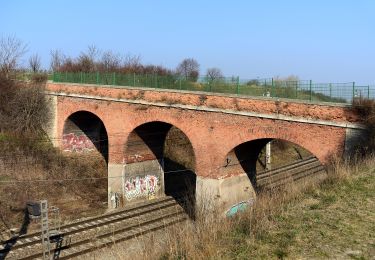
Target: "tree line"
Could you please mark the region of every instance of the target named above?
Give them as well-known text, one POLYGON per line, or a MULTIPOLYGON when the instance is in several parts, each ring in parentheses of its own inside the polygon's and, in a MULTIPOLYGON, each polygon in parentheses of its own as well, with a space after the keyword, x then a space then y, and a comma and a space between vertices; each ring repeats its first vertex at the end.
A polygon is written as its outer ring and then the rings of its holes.
MULTIPOLYGON (((139 55, 124 54, 108 50, 101 50, 94 45, 90 45, 76 57, 72 57, 67 55, 60 50, 51 50, 50 55, 50 66, 49 71, 58 72, 105 72, 103 73, 113 72, 127 74, 154 74, 162 76, 176 76, 195 81, 200 77, 200 65, 196 59, 192 58, 185 58, 177 65, 175 69, 170 69, 160 65, 148 64, 143 64, 139 55)), ((12 72, 17 70, 30 71, 34 73, 38 73, 43 72, 41 58, 37 53, 31 55, 27 61, 27 68, 22 68, 20 61, 27 51, 27 45, 14 36, 0 38, 0 73, 7 76, 12 72)), ((208 68, 204 76, 211 80, 223 78, 223 74, 219 68, 208 68)))
MULTIPOLYGON (((142 64, 140 55, 135 55, 116 53, 110 50, 99 50, 96 46, 92 45, 88 46, 87 50, 82 52, 75 58, 67 56, 59 50, 51 50, 51 70, 57 72, 102 72, 107 73, 114 72, 126 74, 154 74, 162 76, 178 76, 196 82, 200 75, 200 65, 196 59, 192 58, 185 58, 179 63, 175 69, 170 69, 160 65, 146 64, 142 64)), ((208 68, 205 76, 212 80, 224 77, 219 68, 208 68)))

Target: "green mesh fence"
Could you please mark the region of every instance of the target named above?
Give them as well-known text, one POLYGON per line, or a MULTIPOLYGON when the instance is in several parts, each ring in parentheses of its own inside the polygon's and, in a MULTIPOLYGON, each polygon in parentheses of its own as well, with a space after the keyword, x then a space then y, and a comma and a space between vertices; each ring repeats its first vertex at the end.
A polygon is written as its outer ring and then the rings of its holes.
POLYGON ((154 74, 141 75, 135 74, 103 73, 86 73, 54 72, 52 78, 54 82, 80 83, 85 84, 106 85, 120 87, 139 87, 168 89, 232 94, 254 96, 262 96, 276 98, 282 98, 303 100, 319 102, 351 103, 354 98, 367 98, 371 99, 375 98, 375 94, 374 87, 366 86, 357 86, 354 82, 346 83, 316 83, 310 80, 288 81, 273 79, 257 79, 245 80, 238 77, 232 77, 214 78, 202 77, 195 79, 190 79, 172 75, 162 76, 154 74))

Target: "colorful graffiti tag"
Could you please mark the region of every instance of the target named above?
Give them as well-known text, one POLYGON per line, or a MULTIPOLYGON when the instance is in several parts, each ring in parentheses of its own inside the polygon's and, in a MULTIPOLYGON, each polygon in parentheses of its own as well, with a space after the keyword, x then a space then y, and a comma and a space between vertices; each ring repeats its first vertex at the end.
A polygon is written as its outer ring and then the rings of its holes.
POLYGON ((254 203, 254 199, 252 198, 250 198, 250 199, 246 201, 242 201, 234 205, 226 212, 226 216, 228 217, 232 217, 238 213, 241 212, 245 211, 248 207, 252 207, 254 203))
POLYGON ((158 183, 159 181, 157 177, 153 175, 147 175, 143 177, 138 176, 125 181, 124 186, 125 191, 125 196, 127 200, 131 200, 136 198, 154 196, 156 192, 157 192, 159 188, 158 183))
POLYGON ((78 135, 74 133, 70 133, 68 134, 64 134, 63 137, 62 141, 63 149, 64 151, 73 152, 90 152, 95 150, 95 147, 92 141, 89 137, 83 134, 79 135, 78 135))

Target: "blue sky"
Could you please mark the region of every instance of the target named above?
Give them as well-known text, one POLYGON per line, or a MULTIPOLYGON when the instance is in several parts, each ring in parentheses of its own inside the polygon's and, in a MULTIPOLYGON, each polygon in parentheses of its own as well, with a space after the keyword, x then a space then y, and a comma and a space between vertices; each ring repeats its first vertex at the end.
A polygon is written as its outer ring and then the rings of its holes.
POLYGON ((74 56, 92 44, 102 49, 110 49, 116 52, 128 53, 141 56, 144 63, 151 63, 173 68, 185 57, 194 57, 201 65, 201 74, 209 67, 219 67, 226 76, 238 75, 242 78, 248 78, 296 75, 303 79, 311 79, 322 82, 345 82, 354 81, 364 84, 375 84, 375 1, 347 0, 314 0, 300 1, 296 0, 232 1, 170 1, 156 0, 120 1, 113 0, 101 1, 70 0, 42 1, 0 0, 0 36, 14 35, 28 44, 29 51, 25 57, 34 53, 39 53, 45 66, 49 67, 50 49, 61 49, 64 53, 74 56))

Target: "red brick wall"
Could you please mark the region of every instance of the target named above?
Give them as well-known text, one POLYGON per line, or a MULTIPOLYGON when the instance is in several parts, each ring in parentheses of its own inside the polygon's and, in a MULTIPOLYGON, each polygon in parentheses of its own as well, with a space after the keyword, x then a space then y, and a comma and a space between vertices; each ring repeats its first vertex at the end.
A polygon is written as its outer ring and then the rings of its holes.
MULTIPOLYGON (((58 138, 62 138, 64 122, 72 113, 82 110, 92 112, 102 120, 109 136, 109 163, 123 163, 125 156, 125 147, 129 134, 138 126, 147 122, 160 121, 172 124, 182 130, 192 143, 196 159, 196 175, 219 178, 226 176, 219 176, 219 168, 224 165, 227 154, 236 146, 247 141, 263 138, 280 138, 298 144, 313 153, 323 164, 333 153, 342 153, 345 139, 345 129, 343 128, 252 117, 232 115, 216 112, 207 112, 182 109, 140 105, 120 102, 92 100, 70 97, 58 97, 57 108, 57 124, 58 138)), ((60 84, 48 84, 48 89, 52 91, 60 91, 90 95, 127 98, 174 103, 211 106, 232 109, 245 110, 269 114, 277 112, 281 114, 344 122, 354 122, 358 119, 348 108, 336 106, 326 106, 258 100, 253 99, 215 96, 208 96, 204 99, 198 94, 187 94, 137 90, 129 90, 87 87, 76 87, 60 84)))
POLYGON ((274 99, 254 98, 243 96, 234 96, 192 92, 170 91, 155 89, 123 88, 118 88, 102 86, 77 84, 47 83, 47 90, 52 91, 96 96, 137 100, 143 100, 151 102, 161 102, 169 104, 179 104, 201 106, 259 113, 266 114, 279 114, 289 116, 301 117, 315 119, 328 120, 336 122, 357 122, 361 119, 347 106, 341 106, 325 104, 312 104, 289 100, 287 101, 278 101, 274 99))

